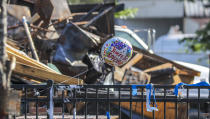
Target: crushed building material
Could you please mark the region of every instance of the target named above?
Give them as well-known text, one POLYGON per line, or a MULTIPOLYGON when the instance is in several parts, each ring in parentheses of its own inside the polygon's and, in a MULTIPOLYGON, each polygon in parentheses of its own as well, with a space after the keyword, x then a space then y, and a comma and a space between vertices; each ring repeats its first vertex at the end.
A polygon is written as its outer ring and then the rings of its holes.
MULTIPOLYGON (((115 4, 114 0, 107 0, 103 3, 99 4, 86 4, 68 5, 67 0, 14 0, 7 5, 9 14, 8 19, 8 37, 6 49, 8 56, 8 62, 11 62, 12 58, 16 58, 16 66, 12 74, 12 83, 43 84, 48 80, 52 80, 58 84, 78 85, 97 84, 101 85, 114 84, 120 84, 124 85, 129 84, 146 84, 150 83, 159 84, 176 84, 181 82, 192 83, 194 77, 200 75, 200 72, 191 69, 151 53, 148 51, 134 47, 134 53, 131 59, 121 67, 114 67, 109 65, 104 62, 101 56, 101 46, 109 39, 115 36, 114 21, 115 4), (24 15, 28 21, 23 23, 21 22, 24 15)), ((123 102, 120 106, 129 109, 130 103, 123 102)), ((166 108, 175 108, 174 103, 167 103, 166 108)), ((67 104, 68 109, 70 112, 73 108, 73 104, 67 104)), ((141 114, 141 107, 137 110, 132 108, 134 112, 141 114)), ((141 105, 140 103, 132 103, 133 107, 137 107, 141 105)), ((144 115, 150 117, 151 113, 144 112, 144 115)), ((79 107, 81 108, 85 105, 78 103, 79 107)), ((157 103, 162 107, 163 107, 163 103, 157 103)), ((172 115, 176 115, 173 109, 172 111, 172 115)))
POLYGON ((83 85, 83 80, 79 79, 64 75, 51 72, 43 70, 44 69, 41 69, 34 67, 19 63, 16 63, 16 66, 14 72, 15 73, 25 76, 30 77, 37 79, 46 80, 44 81, 51 80, 55 81, 55 83, 67 84, 76 85, 83 85))
POLYGON ((102 82, 112 77, 118 82, 125 83, 127 79, 141 77, 145 79, 135 80, 141 82, 140 80, 145 80, 144 83, 159 83, 163 81, 156 80, 162 78, 174 84, 178 82, 182 79, 189 83, 194 76, 198 76, 200 73, 185 67, 174 62, 155 55, 143 50, 134 48, 135 52, 132 59, 123 66, 113 68, 102 61, 100 54, 101 47, 106 40, 114 36, 114 19, 113 15, 115 10, 115 3, 108 1, 103 4, 92 4, 84 5, 80 4, 74 5, 68 5, 66 0, 61 1, 55 0, 36 1, 34 0, 18 0, 12 2, 6 6, 10 8, 8 12, 10 16, 11 21, 16 21, 8 26, 9 33, 8 36, 11 40, 8 41, 7 52, 10 59, 15 56, 18 64, 29 66, 31 68, 36 68, 41 70, 41 72, 46 71, 46 72, 55 73, 55 75, 62 75, 45 65, 50 63, 58 68, 62 74, 72 77, 78 74, 83 73, 79 77, 83 79, 87 83, 102 82), (28 22, 20 22, 23 16, 27 16, 28 22), (24 26, 28 25, 30 29, 25 28, 28 33, 24 34, 24 26), (28 38, 33 39, 34 45, 31 45, 31 41, 27 41, 28 38), (40 63, 31 58, 34 56, 40 63), (15 11, 21 11, 19 14, 15 14, 15 11), (172 75, 174 81, 169 81, 172 75), (133 67, 139 70, 138 71, 131 69, 133 67), (31 32, 31 35, 27 34, 31 32), (106 23, 106 25, 102 24, 106 23))

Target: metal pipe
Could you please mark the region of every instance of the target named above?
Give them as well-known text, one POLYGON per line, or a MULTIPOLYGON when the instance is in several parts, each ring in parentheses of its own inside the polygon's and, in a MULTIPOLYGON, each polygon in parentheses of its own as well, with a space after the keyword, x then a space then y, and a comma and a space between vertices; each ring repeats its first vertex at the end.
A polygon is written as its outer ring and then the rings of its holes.
POLYGON ((48 80, 47 83, 48 88, 49 86, 48 90, 47 101, 48 99, 47 110, 47 119, 53 119, 53 113, 54 109, 53 96, 54 93, 53 88, 53 81, 52 80, 48 80))
POLYGON ((26 18, 27 17, 23 16, 22 20, 25 30, 26 34, 28 38, 31 49, 34 57, 38 62, 39 60, 39 59, 38 55, 36 51, 36 49, 34 45, 34 43, 32 39, 31 34, 29 30, 29 29, 26 18))

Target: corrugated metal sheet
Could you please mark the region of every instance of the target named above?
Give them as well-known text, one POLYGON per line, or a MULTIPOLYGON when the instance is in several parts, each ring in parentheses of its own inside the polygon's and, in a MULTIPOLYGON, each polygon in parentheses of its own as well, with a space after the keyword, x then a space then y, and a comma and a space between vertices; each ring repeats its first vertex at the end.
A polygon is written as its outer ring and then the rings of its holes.
POLYGON ((185 1, 184 4, 185 16, 190 17, 210 17, 210 9, 209 7, 205 7, 205 4, 207 4, 201 1, 189 2, 191 1, 185 1))

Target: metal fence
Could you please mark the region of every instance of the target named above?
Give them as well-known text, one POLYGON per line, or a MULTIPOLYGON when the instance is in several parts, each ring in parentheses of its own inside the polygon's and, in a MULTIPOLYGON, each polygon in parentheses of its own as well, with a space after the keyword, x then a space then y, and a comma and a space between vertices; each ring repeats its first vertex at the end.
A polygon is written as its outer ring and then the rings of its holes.
MULTIPOLYGON (((78 118, 76 119, 85 118, 94 118, 98 119, 107 118, 116 118, 123 119, 121 118, 144 119, 152 118, 154 119, 158 118, 162 119, 171 118, 177 119, 184 118, 210 118, 210 104, 209 92, 210 86, 192 87, 194 86, 183 86, 182 92, 182 96, 177 96, 173 95, 174 85, 154 85, 156 99, 159 111, 155 112, 147 112, 145 104, 146 104, 146 100, 145 85, 137 86, 138 91, 137 95, 133 96, 132 93, 132 86, 130 85, 67 85, 53 85, 53 81, 49 81, 44 85, 26 85, 18 84, 12 85, 13 89, 22 91, 21 102, 21 112, 19 116, 15 115, 14 118, 20 119, 27 118, 51 118, 49 119, 56 118, 78 118), (60 112, 54 113, 56 107, 61 108, 60 112), (35 110, 33 115, 30 109, 34 106, 35 110), (28 105, 32 102, 35 104, 32 106, 28 105), (43 110, 40 110, 40 108, 45 108, 43 115, 43 110)), ((150 100, 154 103, 154 98, 150 100)), ((153 103, 153 107, 155 104, 153 103)))

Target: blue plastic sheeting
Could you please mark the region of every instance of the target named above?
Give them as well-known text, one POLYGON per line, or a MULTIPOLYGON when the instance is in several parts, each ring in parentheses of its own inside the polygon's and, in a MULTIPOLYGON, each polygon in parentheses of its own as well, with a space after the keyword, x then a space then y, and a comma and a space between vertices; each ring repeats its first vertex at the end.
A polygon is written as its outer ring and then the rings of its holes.
POLYGON ((178 93, 178 89, 182 86, 184 85, 189 86, 210 86, 207 82, 203 81, 195 84, 192 84, 180 83, 176 85, 174 91, 174 95, 176 95, 177 97, 178 93))

